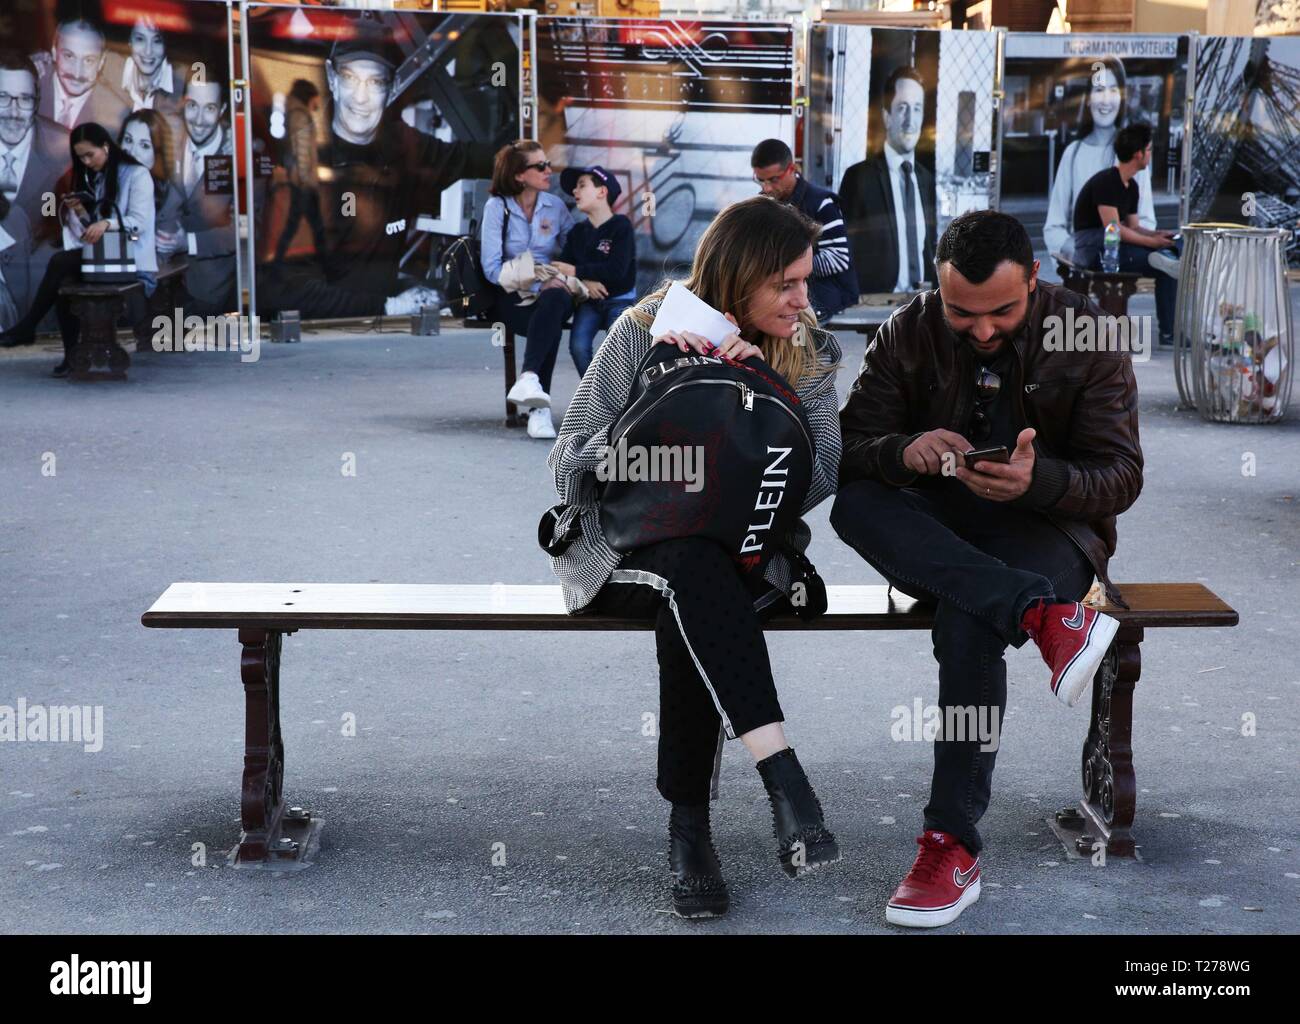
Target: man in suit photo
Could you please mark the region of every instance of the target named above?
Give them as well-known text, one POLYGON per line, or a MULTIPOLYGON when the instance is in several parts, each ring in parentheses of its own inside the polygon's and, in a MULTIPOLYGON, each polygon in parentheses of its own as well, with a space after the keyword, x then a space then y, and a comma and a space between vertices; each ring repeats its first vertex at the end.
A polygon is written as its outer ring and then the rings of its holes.
POLYGON ((79 125, 92 122, 100 124, 115 138, 131 108, 131 101, 101 76, 106 57, 106 41, 103 31, 91 22, 78 18, 61 22, 57 27, 51 54, 53 63, 41 75, 39 114, 57 122, 69 131, 79 125))
POLYGON ((178 163, 177 186, 182 196, 179 221, 187 236, 186 312, 198 315, 218 315, 235 309, 237 237, 233 214, 233 172, 228 177, 232 191, 209 192, 206 162, 211 157, 230 157, 234 150, 225 120, 228 109, 222 82, 192 75, 186 86, 182 112, 185 129, 185 142, 178 163))
POLYGON ((68 130, 37 113, 41 93, 38 70, 27 56, 12 49, 0 51, 0 195, 11 205, 11 226, 20 224, 22 240, 22 246, 7 245, 8 267, 4 272, 19 316, 27 311, 29 288, 19 282, 28 278, 39 283, 50 257, 61 247, 55 208, 48 200, 71 165, 68 130), (19 250, 26 265, 20 269, 15 264, 19 250))
POLYGON ((37 113, 41 96, 38 71, 28 57, 14 50, 0 51, 0 191, 14 204, 22 209, 29 224, 34 228, 42 222, 45 196, 70 167, 69 132, 61 126, 37 113))
POLYGON ((883 112, 886 135, 882 153, 848 167, 842 180, 839 193, 861 293, 911 292, 922 289, 932 279, 935 238, 935 187, 932 172, 916 160, 916 147, 921 135, 925 106, 925 89, 920 74, 911 66, 896 68, 887 78, 883 93, 883 112))

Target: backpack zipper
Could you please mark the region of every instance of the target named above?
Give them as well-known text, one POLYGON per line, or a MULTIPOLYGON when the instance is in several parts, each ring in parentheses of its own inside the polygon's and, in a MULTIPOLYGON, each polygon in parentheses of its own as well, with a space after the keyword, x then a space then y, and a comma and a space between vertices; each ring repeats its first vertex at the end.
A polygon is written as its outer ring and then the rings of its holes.
MULTIPOLYGON (((742 405, 748 411, 752 411, 754 397, 772 402, 796 423, 804 437, 811 456, 815 457, 816 448, 808 431, 803 422, 784 402, 773 396, 759 394, 740 381, 718 380, 696 380, 676 384, 664 391, 655 404, 674 391, 688 387, 700 385, 720 385, 738 388, 742 394, 742 405)), ((611 446, 619 441, 631 431, 650 410, 653 406, 646 409, 621 431, 617 440, 611 438, 611 446)))

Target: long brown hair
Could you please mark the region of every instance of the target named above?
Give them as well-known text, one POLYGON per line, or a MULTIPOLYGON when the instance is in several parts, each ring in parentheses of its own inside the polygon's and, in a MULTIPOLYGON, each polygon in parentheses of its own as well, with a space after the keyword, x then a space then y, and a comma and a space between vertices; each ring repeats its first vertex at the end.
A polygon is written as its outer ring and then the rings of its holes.
POLYGON ((503 198, 520 195, 524 190, 524 186, 517 181, 516 176, 523 173, 531 161, 530 154, 544 151, 542 145, 535 140, 521 139, 504 146, 496 153, 490 188, 490 194, 503 198))
MULTIPOLYGON (((763 194, 728 205, 714 218, 697 243, 690 276, 682 283, 700 299, 721 311, 731 313, 745 331, 751 311, 771 299, 773 275, 779 276, 815 244, 821 226, 797 209, 763 194)), ((795 336, 788 339, 763 334, 751 340, 762 351, 764 360, 795 387, 804 377, 833 373, 839 366, 820 366, 816 331, 819 326, 810 306, 801 312, 795 336)), ((672 282, 666 281, 629 311, 629 315, 648 330, 653 320, 645 305, 663 298, 672 282)))
POLYGON ((149 132, 154 153, 153 166, 149 168, 154 183, 155 193, 155 202, 160 205, 168 183, 174 157, 170 127, 163 115, 152 109, 144 108, 129 115, 123 123, 117 140, 120 146, 128 125, 132 122, 138 122, 144 124, 149 132))

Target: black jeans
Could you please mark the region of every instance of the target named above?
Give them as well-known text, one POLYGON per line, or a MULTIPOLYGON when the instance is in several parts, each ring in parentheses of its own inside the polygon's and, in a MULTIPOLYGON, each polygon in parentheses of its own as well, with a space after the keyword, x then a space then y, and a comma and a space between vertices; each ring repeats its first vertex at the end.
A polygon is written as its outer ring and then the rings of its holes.
POLYGON ((497 302, 496 316, 518 335, 526 335, 526 341, 522 372, 535 372, 538 376, 542 389, 549 394, 554 367, 563 333, 564 324, 574 310, 575 304, 567 288, 542 288, 536 301, 521 307, 519 297, 511 293, 504 294, 497 302))
POLYGON ((694 537, 658 542, 628 553, 591 604, 592 611, 636 618, 653 618, 660 675, 660 708, 657 789, 670 802, 698 805, 709 800, 720 761, 723 737, 734 738, 761 726, 783 721, 761 625, 762 621, 787 603, 768 584, 748 584, 722 545, 708 539, 694 537))
MULTIPOLYGON (((1021 647, 1028 638, 1019 627, 1024 611, 1038 598, 1061 602, 1081 600, 1091 584, 1094 570, 1083 551, 1044 515, 976 497, 956 478, 932 478, 929 486, 900 489, 873 481, 854 481, 840 489, 830 516, 835 531, 897 589, 919 599, 933 599, 937 604, 931 642, 939 668, 939 706, 947 723, 950 708, 974 709, 977 723, 996 713, 999 739, 1006 706, 1006 669, 1003 655, 1007 646, 1021 647)), ((996 752, 977 736, 941 737, 935 742, 935 763, 930 798, 924 812, 924 827, 953 834, 975 855, 984 845, 976 826, 988 806, 996 752)))

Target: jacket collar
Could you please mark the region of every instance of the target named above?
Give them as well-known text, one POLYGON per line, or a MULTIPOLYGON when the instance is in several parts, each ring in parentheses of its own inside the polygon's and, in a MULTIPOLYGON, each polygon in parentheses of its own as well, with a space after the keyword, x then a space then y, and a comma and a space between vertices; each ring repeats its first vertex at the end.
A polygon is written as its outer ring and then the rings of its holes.
POLYGON ((789 203, 801 208, 808 190, 808 182, 802 175, 796 172, 796 184, 792 192, 789 203))

